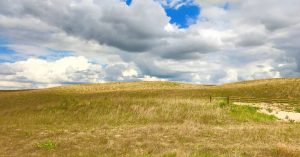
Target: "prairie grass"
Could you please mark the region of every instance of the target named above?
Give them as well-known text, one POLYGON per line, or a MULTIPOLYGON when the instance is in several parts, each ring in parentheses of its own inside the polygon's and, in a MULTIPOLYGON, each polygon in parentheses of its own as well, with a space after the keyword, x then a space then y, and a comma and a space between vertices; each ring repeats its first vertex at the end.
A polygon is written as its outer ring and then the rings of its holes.
MULTIPOLYGON (((274 117, 259 113, 256 108, 248 106, 239 106, 215 101, 209 102, 208 96, 212 94, 228 95, 243 86, 243 91, 247 87, 249 91, 258 90, 247 85, 225 85, 223 94, 219 86, 208 86, 163 82, 136 82, 132 83, 118 83, 91 85, 70 86, 39 90, 7 92, 0 92, 0 151, 2 156, 122 156, 145 157, 167 156, 188 157, 201 156, 205 157, 258 156, 274 156, 287 157, 300 155, 300 124, 278 121, 274 117)), ((284 89, 292 89, 300 85, 288 82, 298 82, 293 79, 288 81, 284 89)), ((299 92, 290 90, 290 95, 296 96, 299 92)), ((262 96, 268 97, 268 94, 262 96)))
POLYGON ((38 148, 42 149, 51 150, 55 148, 56 146, 56 145, 53 141, 48 139, 48 140, 42 142, 36 143, 35 147, 36 146, 38 148))
POLYGON ((260 122, 276 120, 276 117, 272 115, 268 115, 261 113, 257 112, 258 108, 249 106, 245 106, 231 105, 230 108, 230 115, 234 118, 238 120, 243 122, 251 120, 256 121, 262 121, 260 122))

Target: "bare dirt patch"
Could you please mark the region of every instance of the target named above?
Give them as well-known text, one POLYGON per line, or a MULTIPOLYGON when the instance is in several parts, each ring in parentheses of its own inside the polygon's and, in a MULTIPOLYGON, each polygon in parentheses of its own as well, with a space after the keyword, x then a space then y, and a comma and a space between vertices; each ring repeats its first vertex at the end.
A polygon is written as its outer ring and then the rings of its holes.
POLYGON ((269 115, 273 115, 277 117, 279 119, 285 121, 300 122, 300 113, 293 112, 289 110, 284 110, 282 106, 286 105, 285 104, 281 104, 275 103, 272 104, 268 103, 236 103, 234 104, 241 105, 246 105, 256 107, 260 108, 259 109, 258 111, 262 113, 264 113, 269 115))

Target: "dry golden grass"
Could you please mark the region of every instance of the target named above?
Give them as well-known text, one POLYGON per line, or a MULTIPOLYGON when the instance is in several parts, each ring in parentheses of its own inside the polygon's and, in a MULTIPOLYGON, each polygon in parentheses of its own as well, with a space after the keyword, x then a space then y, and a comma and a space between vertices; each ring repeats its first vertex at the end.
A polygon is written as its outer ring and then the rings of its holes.
MULTIPOLYGON (((277 121, 274 117, 257 113, 255 108, 223 104, 216 102, 208 103, 208 96, 212 94, 223 95, 238 93, 234 90, 242 88, 246 91, 246 87, 237 85, 211 86, 206 86, 165 82, 136 82, 134 83, 118 83, 91 85, 70 86, 39 90, 8 92, 0 92, 0 156, 170 156, 250 156, 259 156, 295 157, 300 156, 300 124, 277 121)), ((292 83, 294 79, 286 81, 283 89, 289 89, 289 95, 298 96, 300 91, 291 91, 299 87, 299 83, 292 83)), ((248 93, 265 88, 252 85, 248 86, 248 93)), ((270 91, 278 88, 272 85, 276 84, 276 80, 271 83, 267 83, 270 91)), ((268 97, 268 94, 262 96, 268 97)))

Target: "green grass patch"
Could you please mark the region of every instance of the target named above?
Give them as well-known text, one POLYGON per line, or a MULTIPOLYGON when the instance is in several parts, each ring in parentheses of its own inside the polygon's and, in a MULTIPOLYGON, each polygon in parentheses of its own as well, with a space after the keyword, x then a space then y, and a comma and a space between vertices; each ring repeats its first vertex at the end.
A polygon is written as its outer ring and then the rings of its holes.
POLYGON ((276 117, 272 115, 269 115, 257 112, 258 108, 256 107, 249 106, 235 105, 230 105, 230 110, 229 115, 233 118, 239 121, 245 122, 246 121, 264 122, 268 121, 272 121, 276 120, 276 117))
POLYGON ((176 153, 174 152, 170 152, 172 153, 166 153, 161 156, 162 157, 176 157, 176 153))
POLYGON ((228 106, 229 105, 226 101, 222 100, 224 101, 221 101, 218 103, 219 107, 224 108, 228 106))
POLYGON ((300 107, 297 107, 297 109, 296 107, 294 111, 298 113, 300 113, 300 107))
POLYGON ((56 143, 55 145, 54 141, 49 139, 50 140, 43 141, 35 144, 36 147, 40 149, 51 150, 55 149, 56 147, 56 143))

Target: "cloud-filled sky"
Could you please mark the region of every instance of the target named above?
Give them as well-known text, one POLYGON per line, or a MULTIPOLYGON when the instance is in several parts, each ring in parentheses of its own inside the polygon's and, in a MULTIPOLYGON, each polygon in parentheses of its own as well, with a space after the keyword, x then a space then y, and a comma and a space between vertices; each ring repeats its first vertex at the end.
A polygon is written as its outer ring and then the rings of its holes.
POLYGON ((294 0, 145 0, 4 0, 0 0, 0 89, 42 88, 67 84, 90 83, 109 82, 113 81, 164 80, 208 84, 217 84, 245 80, 285 77, 300 77, 300 0, 294 0))

